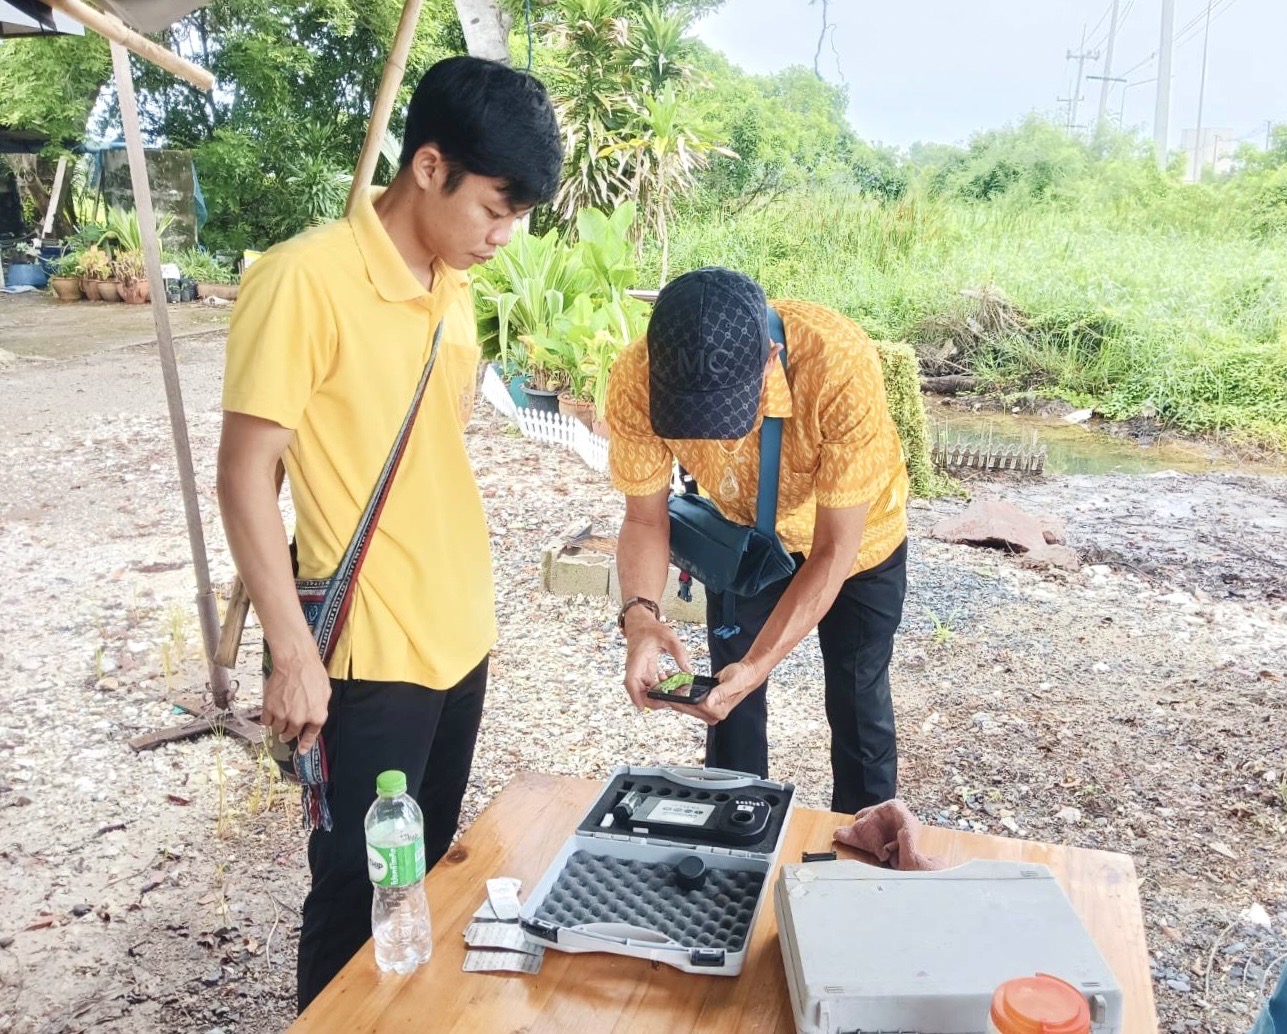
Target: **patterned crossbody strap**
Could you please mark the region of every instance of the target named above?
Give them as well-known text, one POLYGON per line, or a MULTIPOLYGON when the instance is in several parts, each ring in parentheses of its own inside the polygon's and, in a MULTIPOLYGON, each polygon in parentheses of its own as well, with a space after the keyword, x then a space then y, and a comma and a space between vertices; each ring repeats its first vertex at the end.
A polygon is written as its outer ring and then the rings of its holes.
MULTIPOLYGON (((350 610, 354 588, 395 475, 402 459, 438 354, 444 324, 440 321, 434 333, 430 353, 408 410, 370 498, 337 570, 330 580, 313 627, 313 635, 324 665, 328 664, 350 610)), ((329 790, 329 770, 323 737, 319 735, 310 750, 302 753, 297 749, 292 752, 293 767, 301 785, 301 801, 305 827, 315 830, 331 831, 332 818, 327 798, 329 790)))
POLYGON ((402 459, 438 354, 444 323, 440 321, 434 333, 430 353, 409 408, 371 496, 337 570, 331 579, 313 629, 314 638, 324 665, 329 662, 350 609, 354 588, 395 475, 402 459))

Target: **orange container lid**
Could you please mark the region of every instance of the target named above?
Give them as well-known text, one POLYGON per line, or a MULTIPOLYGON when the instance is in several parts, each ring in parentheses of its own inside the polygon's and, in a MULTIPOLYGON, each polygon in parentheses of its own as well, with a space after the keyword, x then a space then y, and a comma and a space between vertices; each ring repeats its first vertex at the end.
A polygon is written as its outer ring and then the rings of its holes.
POLYGON ((1084 996, 1069 983, 1043 973, 1034 976, 1014 979, 1002 984, 994 993, 991 1009, 992 1022, 1001 1034, 1090 1034, 1090 1011, 1084 996))

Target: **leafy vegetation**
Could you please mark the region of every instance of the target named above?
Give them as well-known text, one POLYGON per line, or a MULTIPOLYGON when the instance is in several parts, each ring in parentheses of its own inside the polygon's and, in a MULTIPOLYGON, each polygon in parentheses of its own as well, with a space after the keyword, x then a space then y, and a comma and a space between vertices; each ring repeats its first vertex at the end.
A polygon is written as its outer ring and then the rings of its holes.
MULTIPOLYGON (((1115 417, 1154 416, 1186 430, 1227 432, 1287 446, 1287 127, 1279 127, 1266 150, 1245 148, 1232 175, 1182 185, 1178 167, 1160 171, 1147 145, 1128 134, 1084 142, 1037 118, 977 134, 964 148, 920 143, 901 153, 863 141, 846 121, 847 93, 799 66, 767 76, 749 75, 692 37, 691 22, 721 0, 553 0, 535 6, 533 69, 552 90, 567 137, 567 165, 557 202, 534 215, 535 236, 520 236, 477 277, 481 331, 507 371, 539 372, 585 397, 600 395, 614 350, 640 328, 647 310, 625 296, 626 286, 656 286, 675 271, 715 262, 745 270, 774 294, 817 299, 855 317, 880 341, 909 342, 946 370, 971 373, 992 387, 1057 395, 1115 417), (603 236, 618 235, 609 256, 603 236)), ((201 243, 215 253, 262 247, 340 213, 401 0, 215 0, 171 29, 167 43, 215 72, 222 88, 208 97, 141 63, 134 65, 146 132, 152 140, 193 150, 210 216, 201 243)), ((0 86, 8 125, 47 132, 55 141, 80 136, 92 109, 114 123, 112 104, 94 106, 111 68, 101 39, 85 37, 0 43, 0 86)), ((426 0, 392 131, 419 72, 441 57, 465 49, 452 0, 426 0)), ((521 0, 502 0, 515 19, 515 63, 527 60, 521 0)), ((885 349, 885 362, 905 365, 905 353, 885 349)))

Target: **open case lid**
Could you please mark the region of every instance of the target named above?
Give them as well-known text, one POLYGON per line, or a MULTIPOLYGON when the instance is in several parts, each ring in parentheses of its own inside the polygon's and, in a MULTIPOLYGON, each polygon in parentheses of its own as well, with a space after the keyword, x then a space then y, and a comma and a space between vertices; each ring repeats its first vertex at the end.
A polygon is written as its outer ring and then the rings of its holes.
POLYGON ((579 824, 576 832, 583 836, 626 839, 653 844, 767 857, 775 852, 787 825, 794 794, 794 785, 763 780, 745 773, 693 767, 644 767, 622 766, 615 770, 606 787, 579 824), (625 817, 624 810, 633 803, 636 818, 625 817), (654 822, 637 816, 650 815, 654 822))

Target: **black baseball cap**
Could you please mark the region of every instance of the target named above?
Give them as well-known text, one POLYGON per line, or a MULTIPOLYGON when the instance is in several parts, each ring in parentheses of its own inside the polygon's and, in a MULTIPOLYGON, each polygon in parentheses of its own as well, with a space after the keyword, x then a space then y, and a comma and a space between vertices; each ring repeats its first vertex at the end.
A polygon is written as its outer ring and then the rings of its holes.
POLYGON ((704 267, 676 278, 660 290, 648 326, 650 423, 654 432, 663 439, 741 439, 754 428, 770 349, 765 294, 757 283, 746 275, 721 267, 704 267))

